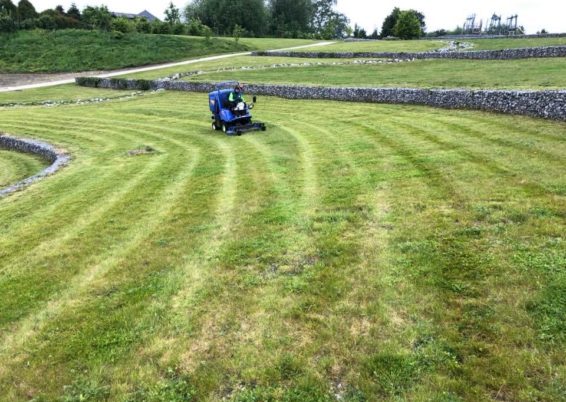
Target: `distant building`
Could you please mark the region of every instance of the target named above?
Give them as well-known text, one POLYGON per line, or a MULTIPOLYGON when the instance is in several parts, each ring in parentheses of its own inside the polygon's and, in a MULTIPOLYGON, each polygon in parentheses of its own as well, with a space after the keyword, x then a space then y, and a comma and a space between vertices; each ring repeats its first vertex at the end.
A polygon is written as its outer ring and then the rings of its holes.
POLYGON ((150 22, 154 21, 159 19, 146 10, 143 11, 137 14, 128 13, 112 12, 112 16, 119 18, 124 18, 132 20, 136 18, 145 18, 150 22))

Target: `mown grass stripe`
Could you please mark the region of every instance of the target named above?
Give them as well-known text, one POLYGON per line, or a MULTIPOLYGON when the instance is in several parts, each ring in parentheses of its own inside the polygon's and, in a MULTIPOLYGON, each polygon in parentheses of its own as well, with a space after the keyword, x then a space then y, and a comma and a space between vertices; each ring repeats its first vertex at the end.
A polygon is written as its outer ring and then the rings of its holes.
MULTIPOLYGON (((268 132, 232 138, 210 131, 204 109, 188 106, 207 102, 203 95, 164 93, 151 98, 78 109, 87 117, 80 125, 105 125, 135 137, 136 145, 148 144, 158 149, 166 167, 156 170, 142 193, 155 197, 149 208, 130 194, 119 205, 127 205, 121 218, 117 208, 103 213, 105 219, 114 219, 119 231, 94 224, 76 244, 75 258, 67 269, 78 271, 75 282, 101 262, 105 270, 80 287, 34 332, 0 358, 0 393, 9 400, 40 399, 55 400, 88 394, 99 400, 173 399, 182 389, 198 400, 241 399, 249 395, 259 400, 304 399, 308 396, 372 399, 483 400, 502 392, 510 401, 530 394, 542 399, 559 399, 557 382, 565 362, 553 314, 560 277, 562 219, 559 194, 523 191, 525 183, 540 181, 542 165, 556 171, 558 164, 493 144, 444 125, 443 118, 478 122, 474 129, 490 128, 489 119, 512 121, 519 129, 509 133, 510 142, 534 138, 517 132, 536 129, 531 120, 471 112, 434 110, 429 108, 263 99, 254 116, 268 123, 268 132), (191 152, 198 152, 201 159, 180 191, 172 185, 177 174, 188 167, 191 152), (306 194, 305 152, 308 156, 317 192, 306 194)), ((133 143, 126 139, 117 139, 116 148, 90 153, 87 143, 73 137, 67 143, 84 157, 75 166, 82 171, 123 173, 119 155, 133 143)), ((0 206, 0 214, 32 201, 33 191, 0 206)), ((539 138, 534 146, 556 153, 555 140, 539 138)), ((540 131, 549 132, 564 125, 540 121, 540 131)), ((559 186, 561 175, 549 174, 545 183, 559 186)), ((23 111, 10 110, 10 115, 26 119, 23 111)), ((54 182, 71 180, 64 171, 54 182)), ((45 209, 58 199, 45 197, 45 209)), ((43 305, 19 324, 42 312, 43 305)), ((54 126, 51 136, 65 138, 54 126)), ((70 211, 65 219, 70 221, 79 211, 70 211)), ((506 140, 504 131, 493 134, 506 140)), ((81 117, 73 111, 68 120, 81 117)), ((70 275, 52 279, 61 282, 70 275)))
MULTIPOLYGON (((157 206, 161 205, 163 209, 155 213, 156 217, 149 216, 142 220, 141 215, 136 225, 143 230, 137 229, 135 235, 124 241, 118 246, 106 252, 107 256, 102 260, 87 265, 83 272, 73 277, 65 290, 47 304, 45 308, 26 319, 18 325, 18 330, 13 330, 5 337, 2 346, 3 354, 8 353, 15 348, 22 346, 29 337, 41 330, 42 324, 46 321, 51 321, 70 302, 76 303, 75 299, 88 289, 92 282, 100 278, 113 267, 117 266, 120 260, 124 261, 130 253, 134 252, 136 247, 140 245, 143 240, 150 237, 153 230, 158 227, 161 218, 172 207, 164 200, 175 200, 183 190, 183 183, 190 179, 198 163, 198 154, 194 154, 190 164, 178 174, 179 181, 176 180, 169 184, 168 189, 162 192, 162 196, 152 200, 150 205, 157 206)), ((145 209, 150 209, 148 204, 145 209)))

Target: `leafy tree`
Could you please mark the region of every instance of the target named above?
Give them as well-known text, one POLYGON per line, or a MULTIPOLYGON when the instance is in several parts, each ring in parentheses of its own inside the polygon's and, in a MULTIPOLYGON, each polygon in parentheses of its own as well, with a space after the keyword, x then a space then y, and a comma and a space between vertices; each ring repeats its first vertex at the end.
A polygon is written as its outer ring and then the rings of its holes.
POLYGON ((357 25, 357 22, 354 26, 353 32, 353 36, 354 38, 358 38, 359 36, 359 32, 361 28, 361 27, 357 25))
POLYGON ((17 18, 17 7, 13 4, 11 0, 0 0, 0 32, 10 33, 16 31, 18 27, 16 22, 17 18))
POLYGON ((2 15, 11 18, 13 21, 16 17, 17 13, 17 7, 13 4, 11 0, 0 0, 0 15, 2 15))
POLYGON ((14 20, 7 14, 0 13, 0 33, 11 33, 16 31, 17 30, 17 26, 14 20))
POLYGON ((422 34, 422 30, 420 20, 416 14, 412 9, 407 11, 401 11, 398 18, 394 28, 394 35, 402 39, 412 39, 419 38, 422 34))
POLYGON ((188 21, 187 26, 187 32, 189 35, 198 36, 203 36, 204 30, 205 25, 203 25, 199 18, 193 18, 188 21))
POLYGON ((410 11, 413 12, 418 19, 419 21, 422 33, 424 33, 426 29, 425 17, 424 14, 418 11, 412 9, 408 11, 410 11))
POLYGON ((382 25, 380 36, 383 38, 394 35, 393 31, 400 13, 402 11, 397 7, 395 7, 391 13, 385 19, 382 25))
POLYGON ((81 19, 81 13, 75 3, 72 3, 68 10, 67 11, 67 16, 68 16, 77 20, 78 21, 82 20, 81 19))
POLYGON ((379 34, 377 29, 374 29, 374 31, 372 33, 369 37, 371 39, 379 39, 379 34))
POLYGON ((323 39, 343 38, 349 36, 351 32, 351 28, 349 26, 349 19, 344 15, 340 13, 336 13, 331 17, 325 25, 322 30, 318 35, 323 39))
POLYGON ((59 14, 62 15, 66 15, 65 11, 62 5, 57 5, 54 10, 59 14))
POLYGON ((20 0, 17 7, 17 17, 19 22, 26 20, 31 20, 37 18, 38 14, 35 8, 32 3, 28 0, 20 0))
POLYGON ((267 13, 263 0, 194 0, 185 8, 185 17, 187 21, 198 19, 204 24, 212 28, 216 33, 224 35, 232 35, 235 26, 239 25, 249 33, 255 36, 262 36, 266 31, 267 13))
POLYGON ((316 0, 313 4, 312 26, 315 32, 319 32, 323 30, 325 26, 328 22, 333 17, 335 13, 333 7, 337 2, 336 0, 316 0))
POLYGON ((353 33, 354 38, 358 38, 363 39, 367 38, 367 33, 364 28, 361 27, 356 24, 355 25, 353 33))
POLYGON ((165 11, 165 22, 166 22, 172 25, 177 24, 181 22, 181 16, 180 11, 171 1, 168 7, 165 11))
POLYGON ((439 37, 447 35, 449 33, 444 29, 440 29, 426 34, 427 37, 439 37))
POLYGON ((312 30, 317 37, 328 39, 347 36, 348 25, 349 21, 346 16, 335 11, 336 0, 316 0, 313 4, 313 11, 311 21, 312 30))
POLYGON ((278 36, 290 36, 295 37, 304 36, 309 30, 312 18, 314 5, 311 0, 269 0, 269 7, 271 15, 272 32, 278 36))
POLYGON ((107 7, 105 6, 101 6, 97 7, 87 6, 83 11, 82 15, 85 22, 90 28, 94 28, 104 30, 110 30, 112 23, 112 16, 107 7))

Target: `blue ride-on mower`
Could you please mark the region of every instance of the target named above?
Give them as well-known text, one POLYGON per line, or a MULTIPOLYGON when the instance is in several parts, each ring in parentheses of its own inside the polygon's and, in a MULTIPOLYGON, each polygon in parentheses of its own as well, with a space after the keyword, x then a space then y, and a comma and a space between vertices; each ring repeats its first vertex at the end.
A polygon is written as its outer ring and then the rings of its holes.
POLYGON ((240 135, 246 132, 255 131, 265 131, 266 127, 264 123, 258 122, 252 122, 252 116, 250 112, 253 108, 257 100, 254 95, 252 104, 248 104, 244 102, 240 102, 236 105, 228 99, 230 94, 239 83, 233 81, 218 83, 215 90, 209 93, 209 106, 212 113, 212 130, 221 130, 228 135, 240 135))

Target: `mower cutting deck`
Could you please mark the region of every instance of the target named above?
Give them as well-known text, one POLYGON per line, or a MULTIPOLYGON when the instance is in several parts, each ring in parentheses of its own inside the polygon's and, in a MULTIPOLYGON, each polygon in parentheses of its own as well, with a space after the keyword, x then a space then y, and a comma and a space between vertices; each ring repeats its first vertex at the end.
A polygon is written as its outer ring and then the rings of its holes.
POLYGON ((250 112, 257 100, 254 95, 253 103, 249 105, 244 103, 240 110, 237 110, 229 99, 230 94, 238 83, 231 81, 217 84, 215 91, 209 93, 209 106, 212 113, 212 130, 221 130, 228 135, 240 135, 247 132, 254 131, 265 131, 266 127, 264 123, 258 122, 252 122, 252 116, 250 112))

